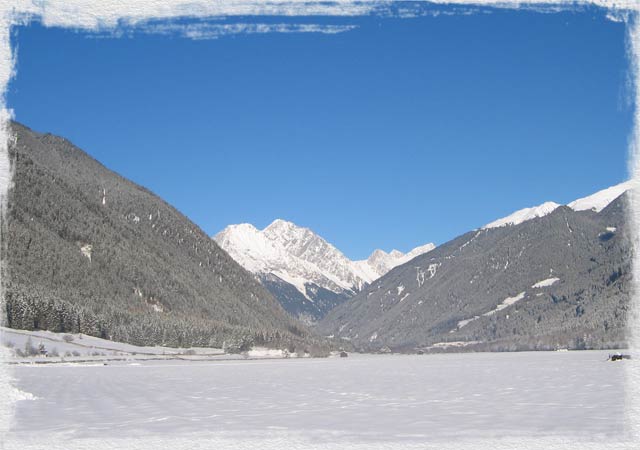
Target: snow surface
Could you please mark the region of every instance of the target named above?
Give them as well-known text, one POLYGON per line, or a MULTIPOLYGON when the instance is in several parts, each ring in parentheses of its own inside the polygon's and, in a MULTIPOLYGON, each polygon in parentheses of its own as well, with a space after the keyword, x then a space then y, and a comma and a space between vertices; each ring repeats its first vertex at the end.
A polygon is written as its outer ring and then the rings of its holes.
POLYGON ((337 293, 348 291, 356 292, 397 266, 404 263, 417 256, 435 248, 434 243, 417 247, 406 254, 395 250, 388 254, 381 250, 375 250, 367 260, 353 261, 349 259, 335 247, 309 229, 281 219, 277 219, 261 231, 249 224, 230 225, 215 236, 214 240, 240 264, 246 269, 255 274, 272 274, 291 284, 307 298, 306 285, 312 283, 337 293))
MULTIPOLYGON (((24 442, 62 442, 67 449, 86 438, 107 441, 131 438, 158 439, 204 439, 208 445, 196 448, 221 448, 214 444, 223 440, 231 448, 261 448, 276 439, 287 449, 293 440, 299 448, 310 448, 298 440, 329 448, 405 448, 432 443, 436 449, 445 444, 451 448, 467 439, 553 437, 611 444, 623 438, 625 430, 625 363, 606 362, 608 351, 560 352, 477 353, 437 355, 354 355, 344 358, 201 362, 142 362, 137 365, 124 364, 94 365, 29 365, 12 368, 16 387, 35 399, 17 402, 15 420, 5 439, 6 448, 25 448, 24 442)), ((109 448, 134 448, 123 443, 109 448)))
POLYGON ((561 279, 554 277, 553 278, 549 278, 538 282, 531 286, 534 289, 539 288, 548 287, 554 284, 561 279))
POLYGON ((272 349, 261 347, 255 347, 247 352, 247 356, 257 358, 282 358, 286 356, 290 356, 297 357, 296 352, 291 355, 282 350, 278 349, 272 349))

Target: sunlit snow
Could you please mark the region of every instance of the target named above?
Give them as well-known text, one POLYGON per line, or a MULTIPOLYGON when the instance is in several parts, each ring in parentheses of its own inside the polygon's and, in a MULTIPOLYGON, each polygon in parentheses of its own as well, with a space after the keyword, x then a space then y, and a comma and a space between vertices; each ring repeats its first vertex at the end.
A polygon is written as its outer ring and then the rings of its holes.
MULTIPOLYGON (((517 295, 513 297, 507 297, 499 304, 493 309, 482 314, 485 317, 490 316, 516 303, 525 298, 527 292, 522 292, 517 295)), ((464 327, 470 323, 474 321, 479 319, 481 317, 476 315, 474 317, 458 321, 457 326, 457 330, 464 327)), ((456 329, 452 329, 451 332, 455 331, 456 329)), ((549 280, 545 280, 546 283, 549 280)))
POLYGON ((539 288, 548 287, 554 284, 561 279, 554 277, 553 277, 538 282, 531 286, 534 289, 539 288))
POLYGON ((624 364, 607 362, 607 351, 483 353, 410 356, 388 355, 368 356, 352 355, 348 358, 263 360, 258 361, 172 362, 117 363, 108 365, 31 365, 14 367, 15 387, 34 400, 18 401, 13 427, 5 438, 8 444, 36 438, 50 443, 62 438, 67 446, 78 438, 118 439, 145 436, 163 436, 168 439, 195 437, 210 439, 210 445, 223 436, 241 447, 249 440, 259 449, 261 440, 268 442, 275 430, 284 441, 302 436, 310 442, 347 448, 352 444, 384 445, 388 448, 402 448, 406 445, 430 442, 452 443, 467 438, 494 438, 530 436, 558 436, 607 442, 621 438, 625 432, 624 364))
POLYGON ((545 216, 552 212, 560 206, 559 204, 552 202, 546 202, 541 205, 534 207, 521 209, 506 217, 499 219, 484 226, 483 229, 496 228, 511 225, 516 225, 532 219, 545 216))
MULTIPOLYGON (((631 182, 628 181, 623 183, 604 189, 586 197, 578 199, 567 204, 567 206, 575 211, 584 211, 589 210, 599 212, 621 195, 632 187, 631 182)), ((556 210, 561 205, 554 202, 546 202, 538 206, 522 209, 515 212, 510 215, 494 221, 482 227, 482 229, 488 229, 519 224, 532 219, 546 216, 556 210)), ((568 223, 567 223, 570 233, 572 231, 568 223)))
POLYGON ((504 300, 492 310, 483 314, 485 316, 491 315, 508 307, 525 298, 527 292, 522 292, 517 295, 513 297, 508 297, 504 300))
POLYGON ((591 195, 574 201, 568 204, 569 207, 576 211, 593 210, 591 211, 599 212, 607 206, 614 200, 632 187, 631 180, 623 183, 619 184, 597 192, 591 195))

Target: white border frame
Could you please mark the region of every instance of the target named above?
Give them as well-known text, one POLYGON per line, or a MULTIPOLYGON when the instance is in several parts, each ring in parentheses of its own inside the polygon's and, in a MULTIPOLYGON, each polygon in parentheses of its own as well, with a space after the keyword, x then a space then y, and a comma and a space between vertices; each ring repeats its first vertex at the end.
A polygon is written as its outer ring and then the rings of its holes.
MULTIPOLYGON (((7 194, 13 181, 8 152, 9 133, 8 122, 13 116, 6 104, 7 87, 15 72, 15 57, 10 40, 12 27, 38 20, 45 26, 72 28, 92 32, 106 32, 138 25, 149 20, 168 20, 180 18, 202 18, 248 16, 282 16, 295 17, 318 16, 360 16, 373 13, 398 2, 394 0, 335 0, 331 1, 311 0, 34 0, 0 0, 0 246, 4 237, 7 194)), ((341 449, 346 447, 359 449, 396 448, 388 443, 338 444, 316 445, 300 436, 288 435, 272 435, 239 441, 231 437, 219 436, 213 441, 210 436, 191 437, 99 440, 89 439, 45 443, 38 441, 16 442, 5 440, 16 402, 29 397, 13 388, 9 368, 4 359, 6 350, 0 349, 0 449, 58 448, 70 449, 137 448, 288 448, 292 450, 299 448, 341 449)), ((413 0, 420 4, 506 8, 532 8, 546 12, 564 11, 586 6, 596 6, 608 9, 610 19, 626 22, 628 33, 628 53, 631 67, 632 101, 634 108, 634 124, 628 152, 629 176, 632 181, 630 217, 632 225, 634 249, 640 238, 640 105, 640 0, 413 0)), ((523 448, 530 449, 572 448, 590 449, 605 448, 634 448, 640 441, 640 303, 638 287, 640 283, 640 260, 634 250, 633 268, 633 292, 627 329, 631 352, 636 357, 625 364, 627 379, 626 393, 628 434, 626 440, 607 443, 574 442, 552 438, 538 438, 511 440, 467 441, 418 445, 398 443, 397 448, 427 448, 450 449, 456 448, 499 449, 523 448)), ((0 270, 0 315, 3 311, 4 295, 0 270)))

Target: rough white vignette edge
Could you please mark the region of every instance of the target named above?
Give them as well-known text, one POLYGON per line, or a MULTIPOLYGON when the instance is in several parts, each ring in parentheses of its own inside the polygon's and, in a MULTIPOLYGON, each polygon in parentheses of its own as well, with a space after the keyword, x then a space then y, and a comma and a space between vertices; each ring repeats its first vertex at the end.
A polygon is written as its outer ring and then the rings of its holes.
POLYGON ((640 341, 640 265, 639 256, 637 251, 640 246, 640 92, 640 15, 636 14, 635 18, 628 22, 628 39, 630 64, 634 98, 634 124, 629 146, 629 173, 632 180, 630 218, 633 247, 632 274, 633 281, 631 302, 627 325, 627 331, 630 347, 634 357, 626 369, 626 385, 627 421, 631 425, 633 438, 637 441, 640 436, 640 363, 639 359, 640 341))
MULTIPOLYGON (((12 115, 6 104, 6 90, 14 73, 15 61, 10 39, 11 27, 37 17, 46 26, 77 28, 89 31, 103 31, 120 23, 132 24, 151 19, 169 19, 187 16, 199 17, 226 16, 303 16, 307 15, 356 16, 370 13, 378 5, 394 3, 377 0, 321 2, 317 0, 227 0, 223 1, 183 0, 130 0, 126 2, 114 0, 52 0, 41 2, 30 0, 0 0, 0 151, 0 248, 3 244, 7 195, 11 185, 12 172, 8 154, 8 121, 12 115)), ((444 5, 489 6, 507 8, 533 7, 552 11, 556 8, 569 9, 580 6, 593 5, 611 9, 614 18, 627 21, 634 102, 634 128, 629 149, 629 173, 633 180, 631 218, 634 248, 640 245, 640 99, 640 21, 628 15, 624 11, 640 12, 640 6, 636 0, 434 0, 419 2, 444 5)), ((47 443, 50 448, 124 448, 156 448, 170 444, 174 448, 281 448, 285 444, 290 448, 344 448, 345 443, 318 445, 305 440, 303 436, 268 436, 258 441, 240 442, 227 438, 199 440, 186 437, 168 440, 157 438, 108 442, 91 440, 71 442, 47 443)), ((635 357, 627 366, 627 418, 633 442, 640 436, 640 362, 637 355, 640 347, 640 262, 634 251, 633 270, 634 285, 628 330, 631 349, 635 357)), ((41 448, 41 442, 5 442, 16 401, 28 399, 29 395, 16 390, 11 383, 11 372, 5 363, 3 350, 0 346, 0 448, 41 448)), ((575 444, 565 440, 551 439, 472 441, 445 444, 417 445, 398 444, 403 448, 528 448, 532 449, 573 448, 575 444)), ((353 443, 352 448, 396 448, 391 444, 353 443)), ((632 442, 612 442, 606 444, 606 448, 631 448, 632 442)), ((4 268, 0 260, 0 309, 4 300, 3 284, 4 268)), ((587 449, 601 448, 605 444, 581 442, 579 447, 587 449)))

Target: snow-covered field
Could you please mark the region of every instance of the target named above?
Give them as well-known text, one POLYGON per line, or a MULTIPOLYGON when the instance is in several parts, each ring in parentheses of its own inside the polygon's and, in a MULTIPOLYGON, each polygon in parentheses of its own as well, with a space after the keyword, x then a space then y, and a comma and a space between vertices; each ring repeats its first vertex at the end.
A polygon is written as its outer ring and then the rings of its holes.
POLYGON ((217 355, 225 353, 220 349, 212 348, 200 348, 186 349, 155 346, 156 347, 145 347, 107 340, 82 334, 56 333, 42 330, 30 331, 12 329, 0 326, 0 334, 1 344, 14 350, 19 349, 23 350, 27 341, 31 340, 32 345, 37 348, 42 343, 49 355, 49 360, 55 359, 50 355, 54 352, 67 359, 94 356, 106 357, 148 355, 146 356, 195 354, 202 355, 217 355))
POLYGON ((4 448, 65 448, 155 448, 165 441, 175 448, 356 448, 445 448, 460 448, 460 443, 490 440, 492 448, 508 448, 525 439, 529 448, 546 448, 554 443, 581 441, 580 448, 625 448, 625 365, 636 361, 607 362, 608 351, 578 352, 487 353, 428 355, 352 355, 348 358, 217 361, 151 361, 86 364, 19 365, 11 367, 15 387, 35 398, 18 402, 10 432, 5 437, 4 448))
MULTIPOLYGON (((8 355, 7 362, 14 364, 38 363, 91 362, 139 361, 146 360, 173 360, 178 359, 196 361, 220 359, 224 360, 233 359, 284 358, 286 353, 281 350, 270 349, 258 347, 242 354, 228 354, 219 348, 194 347, 190 348, 177 348, 157 346, 138 346, 99 338, 81 334, 56 333, 42 330, 33 331, 19 330, 0 327, 0 345, 8 349, 8 355), (28 342, 35 350, 41 347, 48 353, 34 356, 20 356, 20 352, 25 355, 28 342)), ((310 356, 293 353, 285 356, 293 357, 310 356)))

